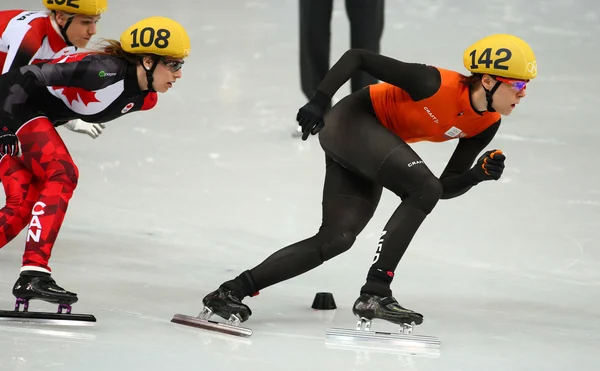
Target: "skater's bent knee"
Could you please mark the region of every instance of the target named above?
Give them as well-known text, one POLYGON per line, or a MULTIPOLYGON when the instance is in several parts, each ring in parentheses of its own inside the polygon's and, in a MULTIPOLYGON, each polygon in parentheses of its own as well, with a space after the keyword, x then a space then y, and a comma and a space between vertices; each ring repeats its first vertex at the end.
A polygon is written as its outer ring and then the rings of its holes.
POLYGON ((48 177, 48 181, 61 183, 64 189, 71 192, 77 187, 79 174, 77 166, 73 163, 63 163, 63 167, 60 169, 55 171, 48 177))
POLYGON ((322 262, 332 259, 332 258, 345 252, 351 248, 354 243, 356 239, 355 233, 348 231, 338 231, 335 233, 331 233, 327 238, 324 244, 321 245, 320 250, 320 254, 322 262))
POLYGON ((19 209, 24 202, 23 193, 21 192, 17 192, 10 194, 6 194, 6 210, 4 211, 9 211, 7 210, 13 211, 19 209))
POLYGON ((428 214, 432 211, 441 197, 443 192, 443 186, 441 182, 438 178, 432 176, 427 178, 424 182, 420 191, 419 197, 417 199, 421 210, 428 214))

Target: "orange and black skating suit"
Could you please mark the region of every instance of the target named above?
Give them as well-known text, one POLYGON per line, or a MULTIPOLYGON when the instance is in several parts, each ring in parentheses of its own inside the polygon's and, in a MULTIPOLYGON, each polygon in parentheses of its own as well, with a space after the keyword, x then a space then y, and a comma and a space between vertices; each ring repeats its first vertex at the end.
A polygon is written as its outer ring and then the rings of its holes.
MULTIPOLYGON (((463 194, 480 182, 472 165, 494 136, 500 126, 500 116, 495 113, 476 111, 471 104, 470 89, 461 82, 463 77, 456 72, 421 64, 403 62, 363 50, 349 50, 330 70, 321 83, 315 96, 306 106, 325 108, 336 91, 358 71, 363 71, 384 82, 367 87, 344 98, 329 110, 324 119, 324 128, 318 133, 320 142, 325 152, 325 175, 322 205, 322 223, 315 235, 290 245, 274 253, 259 265, 224 285, 235 290, 242 297, 308 271, 348 250, 373 216, 384 188, 398 195, 402 202, 391 200, 397 207, 381 231, 374 258, 360 293, 388 298, 392 295, 390 284, 397 266, 421 224, 440 199, 454 198, 463 194), (422 141, 441 142, 457 139, 457 146, 439 178, 434 175, 427 164, 443 166, 444 162, 435 160, 445 153, 429 148, 426 162, 409 144, 422 141)), ((445 242, 449 235, 424 236, 424 241, 445 242)), ((463 229, 464 225, 453 221, 447 221, 455 226, 446 229, 463 229)), ((393 315, 377 317, 394 321, 393 315)))

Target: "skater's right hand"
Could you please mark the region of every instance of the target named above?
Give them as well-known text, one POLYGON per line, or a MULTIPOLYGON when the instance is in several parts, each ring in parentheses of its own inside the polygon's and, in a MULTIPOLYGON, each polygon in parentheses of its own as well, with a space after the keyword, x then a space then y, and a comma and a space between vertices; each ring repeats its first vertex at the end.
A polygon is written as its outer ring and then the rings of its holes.
POLYGON ((10 131, 5 127, 0 130, 0 159, 6 155, 13 156, 18 156, 20 151, 19 141, 16 135, 10 131))
POLYGON ((486 152, 478 159, 476 164, 471 170, 473 174, 478 181, 492 180, 498 180, 501 176, 505 167, 504 162, 506 158, 501 150, 491 150, 486 152))
POLYGON ((323 93, 319 91, 317 91, 311 100, 301 108, 298 111, 296 119, 301 127, 302 129, 302 140, 305 141, 310 134, 315 135, 324 127, 324 121, 323 117, 327 106, 330 99, 323 93))

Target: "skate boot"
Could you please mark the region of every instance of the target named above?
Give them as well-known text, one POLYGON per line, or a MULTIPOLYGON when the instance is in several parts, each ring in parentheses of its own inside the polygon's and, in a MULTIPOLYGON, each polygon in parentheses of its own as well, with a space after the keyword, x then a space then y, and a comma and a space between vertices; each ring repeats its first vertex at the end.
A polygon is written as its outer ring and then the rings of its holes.
POLYGON ((414 325, 420 325, 423 321, 423 316, 411 310, 404 308, 392 297, 383 297, 367 294, 361 294, 359 298, 355 301, 353 308, 353 313, 360 319, 357 325, 357 330, 369 330, 373 319, 381 319, 402 326, 401 333, 411 333, 414 325))
POLYGON ((252 329, 241 327, 240 323, 246 321, 252 313, 249 307, 241 302, 240 295, 222 285, 221 287, 207 295, 203 299, 204 308, 197 317, 194 317, 183 314, 175 314, 171 322, 179 324, 227 334, 245 337, 250 337, 252 334, 252 329), (225 322, 221 322, 210 320, 214 313, 226 320, 225 322))
POLYGON ((411 310, 404 308, 391 296, 385 297, 362 293, 353 305, 353 313, 360 318, 355 329, 333 328, 326 332, 326 338, 331 347, 346 348, 354 351, 363 348, 368 351, 372 349, 375 343, 386 344, 386 349, 392 349, 404 352, 408 351, 412 354, 439 354, 440 340, 432 336, 413 334, 414 326, 422 324, 424 316, 411 310), (393 332, 371 331, 371 323, 372 319, 380 319, 400 325, 399 331, 393 332))
POLYGON ((247 320, 252 313, 249 307, 241 302, 241 300, 235 292, 225 287, 221 286, 215 291, 209 294, 203 298, 204 309, 201 314, 206 316, 207 320, 213 313, 225 319, 230 323, 236 325, 247 320))
POLYGON ((17 299, 15 306, 15 311, 19 311, 21 305, 23 305, 23 310, 27 313, 30 300, 42 300, 51 303, 55 303, 59 305, 58 309, 58 313, 62 313, 65 309, 67 314, 71 314, 71 304, 78 301, 77 294, 68 291, 57 285, 53 278, 47 273, 32 271, 27 271, 22 273, 16 282, 13 288, 13 294, 17 299))

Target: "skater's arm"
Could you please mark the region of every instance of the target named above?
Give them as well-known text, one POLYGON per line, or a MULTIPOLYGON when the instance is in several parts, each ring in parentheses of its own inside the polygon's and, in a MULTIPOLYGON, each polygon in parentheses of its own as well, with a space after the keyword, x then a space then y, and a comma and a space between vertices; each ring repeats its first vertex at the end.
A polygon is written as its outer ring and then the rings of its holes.
POLYGON ((92 55, 75 55, 68 57, 65 63, 54 63, 55 61, 37 66, 37 65, 28 66, 21 68, 22 74, 32 73, 29 78, 34 78, 35 83, 38 88, 55 87, 74 87, 88 91, 93 91, 102 89, 112 85, 123 78, 126 67, 126 62, 120 59, 108 56, 90 54, 92 55))
POLYGON ((325 97, 330 100, 340 87, 344 84, 358 71, 363 71, 380 80, 396 86, 407 92, 413 100, 417 101, 435 95, 441 84, 441 75, 437 68, 423 64, 404 62, 372 52, 360 49, 350 49, 338 60, 328 72, 319 86, 315 95, 320 96, 321 100, 325 97))
POLYGON ((0 76, 0 117, 3 126, 15 132, 21 124, 19 120, 23 112, 29 111, 34 107, 36 99, 44 99, 42 95, 54 91, 60 91, 69 99, 95 99, 93 95, 87 93, 102 89, 123 79, 125 67, 114 58, 99 58, 92 56, 74 56, 80 60, 74 60, 67 63, 49 63, 25 66, 16 71, 0 76), (68 91, 64 88, 77 88, 74 90, 68 91))
POLYGON ((2 74, 12 71, 18 70, 21 66, 29 65, 33 60, 38 50, 41 48, 45 35, 39 32, 36 22, 45 22, 41 19, 37 19, 27 26, 27 31, 23 32, 18 32, 23 29, 23 27, 14 29, 4 40, 6 43, 7 54, 2 69, 2 74))
POLYGON ((450 199, 462 195, 479 182, 470 170, 473 163, 479 155, 482 150, 490 143, 498 130, 500 125, 500 120, 479 134, 470 138, 461 138, 454 152, 440 178, 443 188, 442 199, 450 199))

